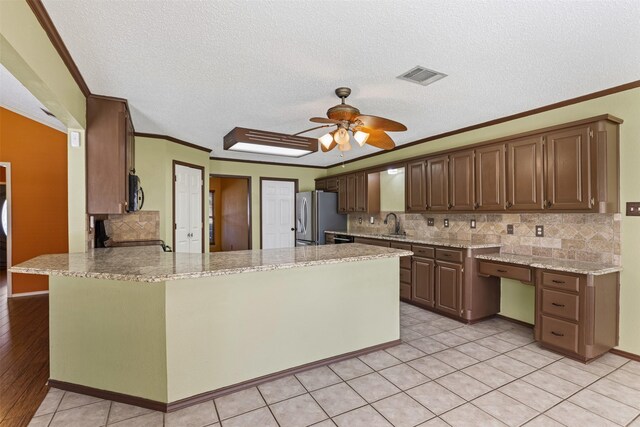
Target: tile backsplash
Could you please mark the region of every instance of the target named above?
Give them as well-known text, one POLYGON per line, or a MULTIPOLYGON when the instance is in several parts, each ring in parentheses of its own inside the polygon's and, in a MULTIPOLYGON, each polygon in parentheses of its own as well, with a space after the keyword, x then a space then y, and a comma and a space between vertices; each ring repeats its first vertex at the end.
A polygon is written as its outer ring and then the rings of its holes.
POLYGON ((106 234, 115 241, 160 240, 160 218, 159 211, 139 211, 120 215, 109 215, 107 220, 104 221, 106 234))
MULTIPOLYGON (((426 237, 456 239, 478 243, 499 243, 503 245, 501 251, 509 253, 613 264, 620 265, 620 214, 555 214, 551 213, 531 214, 506 214, 398 213, 402 231, 413 237, 426 237), (535 225, 544 225, 544 237, 535 237, 535 225), (513 224, 513 234, 507 234, 507 224, 513 224), (427 226, 427 218, 434 218, 434 226, 427 226), (469 224, 472 219, 476 219, 476 228, 472 229, 469 224), (444 226, 444 219, 448 219, 449 227, 444 226)), ((376 214, 349 214, 348 231, 377 234, 393 232, 393 218, 389 218, 389 225, 382 224, 387 212, 376 214), (372 215, 374 219, 374 224, 368 223, 372 215)))

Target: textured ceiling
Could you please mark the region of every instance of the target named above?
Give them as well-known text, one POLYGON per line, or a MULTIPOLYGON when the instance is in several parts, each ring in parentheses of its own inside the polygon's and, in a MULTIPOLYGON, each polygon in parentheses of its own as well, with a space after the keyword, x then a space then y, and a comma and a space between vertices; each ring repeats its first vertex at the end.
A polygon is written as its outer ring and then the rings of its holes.
POLYGON ((22 85, 4 66, 0 64, 0 106, 8 109, 29 118, 66 133, 68 129, 59 120, 44 113, 41 108, 45 108, 43 104, 22 85))
MULTIPOLYGON (((213 149, 212 156, 243 159, 326 165, 340 162, 339 152, 319 153, 296 159, 222 151, 222 137, 236 126, 293 134, 313 126, 307 118, 324 115, 327 109, 339 102, 332 90, 341 85, 354 89, 348 102, 367 114, 384 116, 407 124, 408 132, 391 134, 399 144, 483 122, 640 79, 640 1, 372 1, 187 1, 43 0, 46 7, 92 93, 128 98, 137 132, 165 134, 213 149), (424 88, 395 78, 417 64, 448 74, 446 78, 424 88)), ((347 160, 378 150, 356 147, 345 155, 347 160)), ((322 136, 322 130, 308 135, 322 136)))

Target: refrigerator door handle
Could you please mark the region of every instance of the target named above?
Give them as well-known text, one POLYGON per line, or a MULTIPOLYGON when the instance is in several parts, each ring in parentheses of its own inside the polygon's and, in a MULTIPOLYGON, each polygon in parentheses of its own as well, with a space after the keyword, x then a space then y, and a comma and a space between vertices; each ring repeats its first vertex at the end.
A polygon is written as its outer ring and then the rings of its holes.
POLYGON ((301 214, 302 223, 303 231, 302 229, 303 234, 307 234, 307 223, 308 213, 307 215, 308 207, 307 200, 308 199, 304 198, 302 199, 301 214))

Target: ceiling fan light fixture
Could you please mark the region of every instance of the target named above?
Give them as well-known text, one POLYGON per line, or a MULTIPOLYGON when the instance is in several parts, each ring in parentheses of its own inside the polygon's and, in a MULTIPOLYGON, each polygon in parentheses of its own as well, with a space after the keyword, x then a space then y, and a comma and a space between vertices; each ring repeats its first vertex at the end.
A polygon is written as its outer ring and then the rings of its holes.
POLYGON ((351 145, 348 139, 346 142, 347 143, 339 144, 338 143, 338 147, 339 151, 344 152, 351 150, 351 145))
POLYGON ((322 136, 323 137, 318 138, 319 142, 326 148, 328 149, 333 141, 333 135, 330 133, 328 133, 322 136))
POLYGON ((369 134, 365 132, 361 131, 356 131, 354 134, 354 138, 361 148, 362 147, 363 147, 369 137, 369 134))
MULTIPOLYGON (((341 146, 345 144, 348 144, 350 139, 349 135, 347 131, 344 127, 340 127, 336 133, 335 132, 334 138, 337 144, 341 146)), ((346 150, 341 150, 344 151, 348 151, 346 150)))

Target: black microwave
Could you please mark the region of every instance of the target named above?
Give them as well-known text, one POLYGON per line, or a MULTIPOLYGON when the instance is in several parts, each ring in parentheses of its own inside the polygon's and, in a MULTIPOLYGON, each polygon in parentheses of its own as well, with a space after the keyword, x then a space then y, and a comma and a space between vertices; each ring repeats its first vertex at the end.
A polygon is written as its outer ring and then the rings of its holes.
POLYGON ((128 203, 127 212, 134 212, 142 209, 144 202, 144 192, 141 186, 141 181, 139 177, 134 173, 130 173, 128 178, 129 180, 129 186, 128 203))

